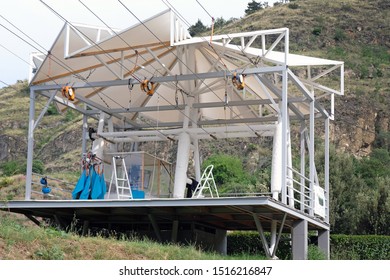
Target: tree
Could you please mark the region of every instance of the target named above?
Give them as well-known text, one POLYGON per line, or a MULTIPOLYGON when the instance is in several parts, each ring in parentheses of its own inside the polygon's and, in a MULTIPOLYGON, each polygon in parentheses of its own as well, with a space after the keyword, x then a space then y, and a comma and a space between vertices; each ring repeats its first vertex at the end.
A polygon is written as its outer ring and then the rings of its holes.
POLYGON ((247 9, 245 11, 246 15, 249 15, 257 11, 262 9, 263 8, 263 4, 259 2, 257 2, 254 0, 251 1, 253 2, 249 2, 247 6, 247 9))
POLYGON ((221 28, 228 22, 222 17, 220 17, 216 19, 214 23, 214 28, 221 28))
POLYGON ((199 34, 208 30, 208 28, 202 23, 200 19, 198 19, 198 20, 194 25, 190 26, 188 30, 191 36, 196 36, 194 35, 199 34))

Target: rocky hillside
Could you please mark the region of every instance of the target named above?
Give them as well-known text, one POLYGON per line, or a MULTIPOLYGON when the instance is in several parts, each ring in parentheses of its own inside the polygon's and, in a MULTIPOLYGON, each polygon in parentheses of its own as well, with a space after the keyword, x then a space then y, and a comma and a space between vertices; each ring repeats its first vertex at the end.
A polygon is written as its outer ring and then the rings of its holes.
MULTIPOLYGON (((345 61, 345 96, 336 98, 336 117, 332 125, 332 141, 337 149, 346 151, 357 156, 366 156, 376 147, 390 148, 390 20, 390 0, 345 0, 341 1, 327 0, 296 0, 286 4, 282 4, 264 9, 215 30, 216 34, 286 27, 290 28, 290 48, 291 52, 345 61)), ((36 157, 44 162, 47 172, 58 172, 64 170, 77 170, 81 144, 81 117, 73 112, 59 114, 51 107, 36 132, 36 157)), ((16 160, 24 161, 26 153, 29 97, 27 83, 21 81, 11 87, 0 88, 0 163, 16 160)), ((240 140, 223 146, 230 153, 245 154, 247 159, 246 164, 249 169, 259 166, 260 157, 268 152, 257 149, 253 143, 240 140)), ((203 157, 218 150, 220 146, 212 144, 203 151, 203 157)), ((37 107, 41 108, 45 105, 46 99, 39 97, 37 107)), ((164 157, 168 158, 169 150, 165 149, 164 157)))
POLYGON ((335 120, 332 124, 332 141, 338 148, 359 156, 369 155, 375 145, 389 144, 390 116, 389 106, 390 100, 390 1, 386 0, 296 0, 289 3, 264 9, 223 27, 214 33, 226 33, 286 27, 290 28, 290 52, 345 61, 345 96, 336 98, 336 115, 335 120))

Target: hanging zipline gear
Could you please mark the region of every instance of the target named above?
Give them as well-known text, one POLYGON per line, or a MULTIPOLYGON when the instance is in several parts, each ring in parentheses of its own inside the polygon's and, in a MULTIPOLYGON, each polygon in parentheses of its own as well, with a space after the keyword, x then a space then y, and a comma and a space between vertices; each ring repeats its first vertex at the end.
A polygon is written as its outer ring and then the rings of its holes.
POLYGON ((73 88, 69 86, 64 86, 62 89, 62 96, 66 98, 70 101, 74 101, 75 99, 75 92, 73 88))
POLYGON ((42 188, 41 190, 44 195, 46 195, 50 193, 51 192, 51 188, 49 186, 48 188, 47 177, 42 177, 40 180, 41 186, 42 184, 42 188))
POLYGON ((243 90, 245 86, 244 77, 245 76, 240 74, 234 73, 232 78, 232 82, 235 87, 239 90, 243 90))
POLYGON ((147 95, 152 96, 154 94, 156 86, 156 84, 147 79, 146 78, 143 82, 142 80, 141 86, 141 90, 143 90, 147 95))

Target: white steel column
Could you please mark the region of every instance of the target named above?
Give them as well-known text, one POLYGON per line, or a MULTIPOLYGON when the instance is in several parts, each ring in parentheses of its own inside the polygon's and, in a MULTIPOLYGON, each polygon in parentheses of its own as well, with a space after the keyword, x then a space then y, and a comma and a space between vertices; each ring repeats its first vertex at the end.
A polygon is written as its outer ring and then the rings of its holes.
POLYGON ((329 127, 330 119, 326 117, 325 122, 325 148, 324 146, 325 152, 325 172, 324 177, 325 175, 325 205, 326 209, 325 216, 326 214, 325 220, 328 224, 329 222, 329 211, 330 213, 329 206, 329 193, 330 189, 329 182, 329 137, 329 127))
POLYGON ((199 141, 196 136, 193 136, 192 139, 193 139, 194 155, 194 161, 195 177, 198 182, 200 181, 201 177, 201 166, 199 148, 199 141))
POLYGON ((281 185, 282 203, 287 204, 287 187, 286 189, 287 181, 287 144, 287 140, 288 118, 288 96, 287 91, 288 83, 287 64, 286 67, 282 72, 282 108, 281 112, 282 118, 282 138, 281 136, 282 153, 281 160, 282 158, 282 163, 280 167, 282 172, 281 185))
POLYGON ((301 122, 300 135, 300 145, 301 143, 300 150, 300 175, 301 173, 300 181, 301 184, 300 189, 300 210, 303 211, 305 210, 305 205, 304 200, 305 202, 305 195, 304 197, 305 191, 305 187, 306 183, 305 178, 306 168, 305 163, 306 165, 305 158, 306 153, 305 134, 306 128, 305 124, 305 120, 301 122))
POLYGON ((174 198, 184 198, 186 184, 187 178, 187 174, 189 158, 191 140, 188 133, 183 132, 179 136, 177 154, 176 166, 175 173, 175 177, 173 195, 174 198))
POLYGON ((286 117, 288 117, 288 121, 287 126, 288 127, 287 132, 287 164, 288 168, 287 171, 287 175, 288 179, 286 181, 286 185, 288 190, 288 194, 289 200, 288 198, 288 203, 290 207, 295 208, 294 197, 293 175, 292 166, 292 145, 291 141, 290 124, 289 116, 286 117))
POLYGON ((88 120, 87 115, 83 114, 82 129, 82 155, 86 153, 87 151, 86 143, 88 132, 87 130, 88 126, 88 120))
POLYGON ((271 190, 273 197, 275 200, 279 200, 279 193, 281 192, 282 186, 282 168, 281 170, 282 158, 281 153, 282 149, 281 145, 282 145, 281 141, 282 135, 282 127, 281 118, 279 115, 279 120, 277 121, 275 125, 275 129, 273 141, 272 167, 271 172, 271 190))
POLYGON ((269 250, 271 254, 272 256, 276 245, 277 233, 277 222, 276 220, 272 220, 271 223, 271 233, 270 246, 269 250))
POLYGON ((310 139, 309 148, 309 166, 310 192, 310 208, 309 213, 312 217, 314 214, 314 185, 315 175, 314 148, 315 141, 314 134, 314 124, 315 120, 314 115, 315 113, 314 100, 310 102, 310 114, 309 135, 310 139))
POLYGON ((33 155, 34 151, 34 132, 35 104, 35 92, 33 88, 30 88, 30 99, 29 118, 28 139, 27 161, 26 174, 26 183, 25 196, 25 200, 31 200, 32 174, 33 155))

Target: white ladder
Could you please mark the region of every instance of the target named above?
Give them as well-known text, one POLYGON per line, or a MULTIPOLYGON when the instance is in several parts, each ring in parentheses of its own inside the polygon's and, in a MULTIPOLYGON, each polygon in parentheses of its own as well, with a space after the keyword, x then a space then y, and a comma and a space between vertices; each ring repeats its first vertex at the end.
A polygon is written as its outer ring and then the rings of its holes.
POLYGON ((117 199, 133 199, 130 183, 124 158, 119 156, 113 156, 112 161, 112 173, 108 194, 112 193, 111 192, 111 188, 114 181, 115 183, 116 189, 117 199), (118 165, 117 160, 121 160, 119 164, 122 168, 122 177, 118 178, 117 165, 118 165))
POLYGON ((214 197, 213 192, 215 192, 215 197, 219 197, 218 191, 216 186, 212 172, 214 166, 212 165, 208 165, 210 166, 207 166, 203 173, 199 182, 194 192, 193 193, 192 198, 200 198, 204 197, 203 192, 203 191, 208 190, 209 194, 210 192, 211 197, 214 197))

